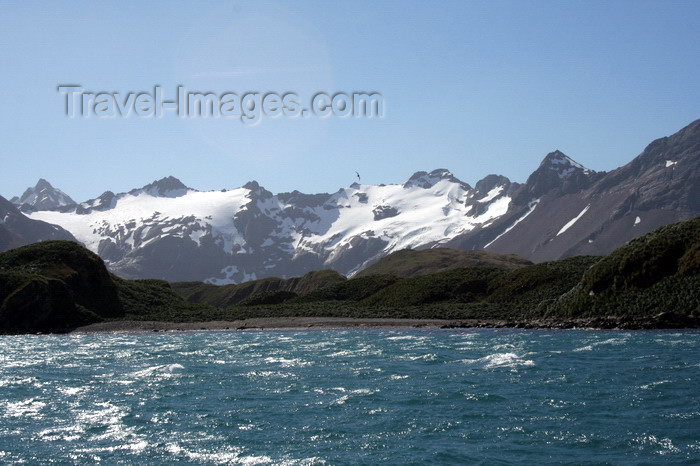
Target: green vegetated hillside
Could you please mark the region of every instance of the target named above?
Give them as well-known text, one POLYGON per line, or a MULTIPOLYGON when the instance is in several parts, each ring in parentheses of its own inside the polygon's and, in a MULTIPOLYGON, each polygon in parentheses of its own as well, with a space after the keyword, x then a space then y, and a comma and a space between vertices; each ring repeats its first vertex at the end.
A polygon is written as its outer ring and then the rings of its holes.
POLYGON ((541 317, 547 313, 547 307, 575 285, 587 269, 598 261, 600 257, 577 257, 568 259, 517 268, 482 266, 463 267, 430 274, 404 278, 386 274, 358 277, 300 296, 294 297, 281 304, 249 306, 239 305, 237 309, 241 316, 249 317, 306 315, 311 316, 417 318, 448 319, 511 319, 541 317))
POLYGON ((582 256, 532 265, 513 256, 491 263, 487 252, 480 264, 454 268, 445 258, 455 253, 432 250, 395 253, 375 265, 376 274, 362 274, 350 279, 328 270, 314 272, 292 279, 262 279, 238 285, 217 286, 196 282, 170 284, 159 280, 124 280, 109 273, 98 256, 71 242, 55 241, 34 244, 0 254, 0 331, 7 333, 58 331, 101 320, 157 320, 180 321, 234 320, 253 317, 313 316, 326 317, 384 317, 466 319, 562 319, 611 316, 645 318, 664 313, 698 316, 700 312, 700 217, 664 227, 632 241, 605 257, 582 256), (416 264, 435 272, 423 274, 416 268, 416 264))
POLYGON ((374 275, 390 274, 401 277, 410 277, 429 274, 452 269, 471 266, 490 266, 510 268, 520 267, 533 264, 529 260, 513 254, 500 254, 477 250, 459 250, 447 248, 438 248, 423 250, 414 250, 408 249, 395 252, 381 259, 377 262, 361 271, 355 276, 360 277, 374 275))
POLYGON ((47 241, 18 248, 0 254, 0 333, 18 333, 68 330, 77 326, 109 319, 124 319, 149 315, 188 314, 206 316, 212 314, 213 308, 199 304, 188 303, 173 293, 167 282, 152 280, 126 281, 109 273, 100 257, 75 243, 67 241, 47 241))
POLYGON ((663 311, 688 314, 700 312, 700 217, 663 227, 630 242, 603 258, 586 271, 576 285, 547 309, 551 315, 577 317, 624 314, 629 315, 647 315, 654 312, 663 311))
POLYGON ((600 257, 573 257, 565 260, 532 265, 517 269, 487 266, 483 267, 476 266, 460 268, 432 274, 402 279, 366 299, 366 304, 390 306, 411 305, 415 306, 437 302, 506 304, 525 305, 529 312, 540 304, 557 298, 576 284, 585 270, 596 262, 600 257))
MULTIPOLYGON (((581 256, 537 264, 532 264, 515 256, 500 255, 446 250, 402 251, 396 252, 349 280, 340 280, 327 286, 301 293, 268 289, 259 294, 252 293, 230 305, 239 318, 270 316, 329 316, 482 319, 515 319, 620 316, 651 317, 663 312, 688 315, 698 312, 700 295, 698 264, 700 230, 698 218, 662 228, 629 243, 607 257, 581 256), (459 267, 445 259, 449 257, 478 260, 478 265, 459 267)), ((173 284, 174 289, 182 295, 181 284, 173 284)), ((260 287, 255 281, 247 286, 260 287)), ((233 290, 243 285, 231 285, 233 290)))
POLYGON ((301 277, 287 279, 273 278, 267 278, 236 284, 218 286, 199 282, 180 282, 172 284, 173 290, 184 299, 190 302, 204 303, 219 307, 230 307, 246 301, 250 304, 256 303, 263 304, 276 304, 285 300, 328 286, 346 281, 345 277, 332 270, 321 270, 310 272, 301 277))

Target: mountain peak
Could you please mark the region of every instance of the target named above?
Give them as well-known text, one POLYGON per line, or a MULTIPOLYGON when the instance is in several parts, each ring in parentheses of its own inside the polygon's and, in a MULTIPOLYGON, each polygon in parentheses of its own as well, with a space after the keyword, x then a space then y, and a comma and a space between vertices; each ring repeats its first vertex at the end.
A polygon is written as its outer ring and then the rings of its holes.
POLYGON ((242 188, 252 190, 250 191, 254 191, 260 189, 260 187, 259 183, 255 180, 250 180, 252 181, 249 181, 242 186, 242 188))
POLYGON ((132 193, 139 192, 144 192, 156 197, 179 197, 185 194, 190 189, 178 179, 172 176, 167 176, 146 185, 139 190, 132 191, 132 193))
POLYGON ((551 170, 557 171, 561 179, 562 178, 567 177, 576 170, 582 170, 586 175, 592 171, 572 159, 559 150, 556 150, 546 155, 540 165, 540 168, 545 167, 551 170))
POLYGON ((263 187, 256 181, 252 180, 241 187, 250 191, 248 197, 252 198, 261 199, 268 199, 272 197, 272 193, 268 191, 263 187))
POLYGON ((21 197, 13 197, 12 201, 15 205, 19 206, 21 210, 26 211, 56 210, 75 205, 77 203, 61 190, 53 187, 47 180, 40 178, 34 187, 27 188, 21 197))
POLYGON ((528 202, 533 199, 553 190, 557 190, 561 193, 570 193, 581 189, 590 184, 591 180, 596 174, 596 172, 585 167, 569 157, 558 149, 546 155, 536 170, 529 176, 523 191, 521 193, 525 198, 517 197, 521 201, 526 198, 528 202))
POLYGON ((439 182, 445 180, 462 185, 466 189, 470 189, 469 185, 456 178, 448 169, 440 168, 430 172, 420 171, 413 174, 404 184, 404 188, 419 187, 426 189, 429 189, 439 182))
POLYGON ((46 180, 42 178, 40 178, 36 184, 34 188, 35 190, 48 189, 53 189, 53 186, 46 180))
POLYGON ((434 170, 429 173, 430 176, 439 177, 442 179, 453 179, 454 175, 447 169, 441 168, 439 168, 434 170))
POLYGON ((501 188, 500 191, 505 193, 509 189, 512 183, 507 177, 500 175, 490 174, 485 177, 477 182, 475 186, 475 190, 477 191, 479 198, 483 198, 490 192, 497 188, 501 188))
POLYGON ((555 149, 555 150, 549 153, 545 156, 545 159, 552 158, 568 158, 568 156, 558 149, 555 149))

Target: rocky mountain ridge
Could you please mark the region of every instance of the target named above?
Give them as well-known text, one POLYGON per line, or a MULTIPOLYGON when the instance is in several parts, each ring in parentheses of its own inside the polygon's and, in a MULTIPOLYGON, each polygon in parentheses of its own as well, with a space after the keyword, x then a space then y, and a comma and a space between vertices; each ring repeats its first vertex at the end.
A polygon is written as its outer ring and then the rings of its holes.
POLYGON ((52 206, 24 202, 21 206, 29 218, 59 225, 105 259, 113 272, 128 278, 159 278, 172 281, 203 280, 213 284, 238 283, 258 278, 299 276, 309 271, 327 268, 351 276, 395 250, 446 247, 517 254, 535 262, 583 254, 601 255, 662 225, 700 215, 700 119, 671 136, 655 140, 632 162, 608 173, 592 171, 557 150, 547 155, 523 185, 500 175, 488 175, 472 187, 445 169, 414 173, 405 183, 392 185, 363 185, 356 183, 330 194, 272 193, 253 181, 237 189, 205 192, 194 190, 172 176, 117 195, 109 191, 94 199, 72 205, 59 202, 52 206))
POLYGON ((65 240, 77 242, 77 240, 67 231, 56 225, 49 224, 45 222, 28 218, 11 202, 0 196, 0 251, 8 250, 32 243, 47 240, 65 240))

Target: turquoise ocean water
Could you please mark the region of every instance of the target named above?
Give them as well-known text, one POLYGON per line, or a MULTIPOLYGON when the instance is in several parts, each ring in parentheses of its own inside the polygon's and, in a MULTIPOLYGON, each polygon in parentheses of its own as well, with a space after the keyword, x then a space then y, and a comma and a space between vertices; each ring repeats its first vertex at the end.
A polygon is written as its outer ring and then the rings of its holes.
POLYGON ((344 464, 675 463, 700 463, 700 332, 671 331, 365 330, 313 330, 0 337, 0 463, 123 463, 344 464))

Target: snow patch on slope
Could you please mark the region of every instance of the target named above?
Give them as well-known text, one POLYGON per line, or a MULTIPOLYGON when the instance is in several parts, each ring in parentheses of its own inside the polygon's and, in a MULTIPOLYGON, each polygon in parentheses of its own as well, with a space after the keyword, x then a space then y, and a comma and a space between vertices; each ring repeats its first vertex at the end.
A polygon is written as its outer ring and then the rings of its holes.
POLYGON ((484 246, 484 249, 488 248, 492 244, 510 231, 517 225, 531 214, 535 209, 541 200, 538 198, 528 204, 529 210, 523 215, 519 218, 511 225, 495 238, 484 246))
POLYGON ((565 224, 560 230, 557 234, 556 236, 560 235, 566 231, 572 226, 589 210, 590 206, 590 204, 589 204, 574 218, 565 224))
POLYGON ((482 199, 478 200, 479 203, 485 203, 489 202, 494 199, 503 191, 504 187, 502 186, 497 186, 488 192, 486 196, 482 199))

